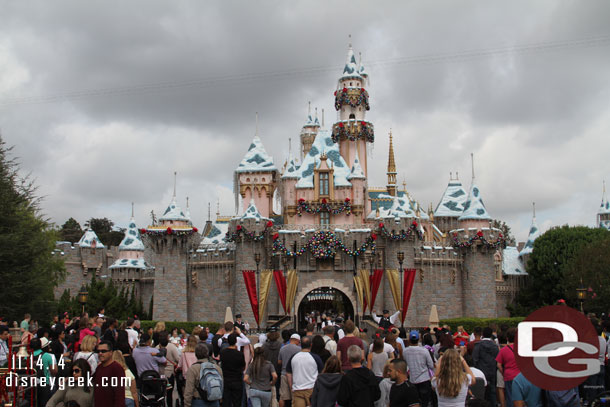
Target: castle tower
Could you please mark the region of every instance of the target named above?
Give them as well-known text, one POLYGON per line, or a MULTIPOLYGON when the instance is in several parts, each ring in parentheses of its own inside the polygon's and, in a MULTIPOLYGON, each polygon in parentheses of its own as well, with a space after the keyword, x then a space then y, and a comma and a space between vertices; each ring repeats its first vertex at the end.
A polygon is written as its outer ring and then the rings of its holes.
POLYGON ((368 175, 366 143, 374 141, 374 125, 365 119, 366 111, 370 110, 368 93, 364 87, 368 77, 362 65, 358 66, 350 43, 348 51, 347 59, 342 76, 338 79, 338 85, 335 94, 335 107, 338 112, 338 120, 332 127, 332 139, 339 144, 341 154, 350 169, 353 165, 357 155, 360 159, 360 163, 366 176, 368 175))
POLYGON ((434 211, 434 221, 436 226, 444 233, 458 228, 458 219, 462 214, 464 210, 464 205, 466 202, 468 197, 456 172, 455 179, 452 173, 450 173, 450 179, 447 187, 434 211))
POLYGON ((467 229, 470 228, 480 229, 485 227, 489 227, 489 222, 492 220, 484 205, 480 190, 475 181, 473 156, 471 153, 472 165, 472 180, 470 190, 466 201, 463 206, 463 210, 462 214, 458 219, 461 228, 467 229))
POLYGON ((597 215, 597 223, 599 227, 604 228, 610 230, 610 203, 607 198, 606 193, 605 182, 604 180, 603 186, 602 199, 601 203, 600 208, 597 215))
POLYGON ((119 254, 117 259, 112 265, 108 267, 111 273, 112 280, 120 284, 129 289, 134 288, 136 293, 142 300, 143 304, 147 305, 152 295, 152 286, 144 288, 140 283, 145 276, 146 271, 155 269, 144 260, 145 246, 141 239, 140 232, 136 226, 132 203, 132 215, 128 227, 125 231, 125 235, 119 246, 119 254))
POLYGON ((391 130, 390 129, 389 138, 389 151, 387 172, 388 182, 387 187, 387 191, 388 195, 395 196, 397 195, 396 178, 397 173, 395 160, 394 155, 393 143, 391 130))
POLYGON ((315 118, 312 118, 311 111, 311 101, 308 104, 308 115, 307 120, 301 131, 300 137, 301 147, 301 160, 308 154, 314 142, 320 128, 320 123, 318 119, 317 112, 316 108, 315 118))
POLYGON ((257 133, 256 134, 246 154, 235 171, 235 181, 236 191, 242 198, 244 212, 247 208, 252 198, 263 217, 269 217, 273 215, 273 200, 274 192, 277 186, 278 171, 273 162, 272 158, 266 151, 257 133))
POLYGON ((522 249, 519 253, 519 257, 521 257, 523 261, 524 265, 527 265, 527 260, 529 256, 533 251, 534 242, 540 235, 540 231, 536 222, 535 203, 533 203, 533 214, 531 226, 529 232, 527 241, 522 249))
POLYGON ((153 293, 153 319, 168 321, 182 321, 189 320, 188 308, 189 298, 188 283, 190 252, 195 249, 199 239, 196 228, 192 226, 190 220, 176 203, 176 183, 174 179, 174 191, 172 199, 164 214, 160 219, 160 224, 149 226, 145 231, 146 240, 145 244, 151 248, 151 263, 155 265, 155 277, 153 293))

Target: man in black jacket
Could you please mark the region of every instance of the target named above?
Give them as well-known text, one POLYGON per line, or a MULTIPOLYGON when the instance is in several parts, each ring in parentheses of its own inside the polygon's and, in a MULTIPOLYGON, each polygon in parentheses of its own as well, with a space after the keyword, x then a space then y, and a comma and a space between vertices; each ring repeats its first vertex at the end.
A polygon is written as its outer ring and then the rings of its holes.
POLYGON ((485 398, 492 406, 496 406, 496 394, 497 372, 496 356, 498 355, 499 351, 498 347, 492 338, 493 332, 489 326, 483 329, 483 336, 480 342, 476 343, 473 352, 473 358, 475 367, 482 371, 486 377, 487 383, 485 394, 485 398))
POLYGON ((347 353, 348 359, 352 367, 343 377, 340 384, 337 396, 337 403, 344 407, 369 407, 373 406, 374 402, 380 398, 379 379, 367 368, 362 366, 363 356, 363 351, 358 345, 353 345, 348 348, 347 353))

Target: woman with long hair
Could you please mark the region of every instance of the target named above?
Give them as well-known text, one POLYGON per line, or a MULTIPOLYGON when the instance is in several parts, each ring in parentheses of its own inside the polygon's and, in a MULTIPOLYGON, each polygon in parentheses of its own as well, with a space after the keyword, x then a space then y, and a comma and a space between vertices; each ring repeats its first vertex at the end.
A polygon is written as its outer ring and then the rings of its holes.
POLYGON ((322 363, 326 363, 329 357, 330 359, 331 354, 325 347, 325 343, 323 338, 319 335, 315 335, 312 340, 311 353, 316 354, 322 359, 322 363))
POLYGON ((390 332, 389 331, 385 338, 385 343, 391 344, 394 349, 394 357, 397 358, 401 358, 403 354, 403 348, 401 343, 397 341, 398 335, 399 337, 399 332, 397 328, 393 328, 390 332))
POLYGON ((373 347, 372 352, 369 352, 367 359, 367 368, 373 372, 377 377, 383 377, 383 370, 388 361, 394 358, 394 355, 390 358, 386 352, 384 352, 384 342, 380 337, 376 337, 373 342, 373 347))
POLYGON ((272 363, 265 359, 263 347, 259 345, 254 350, 254 356, 246 371, 244 378, 244 382, 250 385, 248 395, 253 407, 270 407, 272 395, 272 388, 277 380, 278 376, 272 363))
POLYGON ((91 374, 94 374, 98 364, 98 360, 97 356, 94 352, 98 342, 98 339, 94 336, 86 335, 83 339, 80 345, 79 350, 74 356, 73 360, 84 359, 90 365, 91 369, 91 374))
POLYGON ((432 384, 436 391, 438 402, 438 407, 445 407, 464 406, 468 392, 468 387, 476 382, 475 376, 466 362, 455 349, 447 349, 438 362, 435 376, 432 380, 432 384))
POLYGON ((114 350, 112 356, 112 361, 119 363, 124 370, 126 378, 129 378, 128 382, 125 386, 125 407, 139 407, 139 403, 137 390, 135 377, 126 364, 122 352, 119 350, 114 350))
POLYGON ((93 407, 93 390, 88 385, 88 377, 92 375, 89 364, 83 359, 78 359, 73 362, 68 372, 68 376, 59 378, 59 380, 65 380, 64 382, 49 400, 45 407, 67 406, 75 403, 81 407, 93 407), (71 377, 75 378, 72 381, 67 379, 71 377))
POLYGON ((342 376, 343 377, 340 359, 336 356, 333 355, 328 358, 322 372, 317 376, 311 398, 311 407, 335 407, 337 400, 337 395, 342 376))
POLYGON ((117 333, 117 345, 116 349, 120 350, 124 358, 126 364, 134 376, 137 375, 137 368, 134 360, 132 356, 132 349, 129 343, 129 336, 126 330, 119 330, 117 333))

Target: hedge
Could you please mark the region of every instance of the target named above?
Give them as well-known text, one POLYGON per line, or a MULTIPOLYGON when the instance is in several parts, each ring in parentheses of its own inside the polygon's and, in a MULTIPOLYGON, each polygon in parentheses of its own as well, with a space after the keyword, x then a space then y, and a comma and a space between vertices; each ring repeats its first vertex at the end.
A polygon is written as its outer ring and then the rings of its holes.
POLYGON ((498 329, 503 325, 516 328, 519 322, 523 321, 525 317, 508 317, 506 318, 458 318, 441 320, 439 325, 449 325, 453 331, 456 331, 457 326, 463 326, 468 333, 472 333, 473 329, 478 326, 483 328, 495 323, 498 329))
MULTIPOLYGON (((183 329, 190 334, 196 326, 209 327, 211 333, 216 333, 219 328, 220 328, 221 324, 217 322, 198 322, 176 321, 165 321, 166 331, 170 333, 174 328, 183 329)), ((150 328, 154 328, 158 321, 146 320, 141 320, 141 331, 146 332, 150 328)))

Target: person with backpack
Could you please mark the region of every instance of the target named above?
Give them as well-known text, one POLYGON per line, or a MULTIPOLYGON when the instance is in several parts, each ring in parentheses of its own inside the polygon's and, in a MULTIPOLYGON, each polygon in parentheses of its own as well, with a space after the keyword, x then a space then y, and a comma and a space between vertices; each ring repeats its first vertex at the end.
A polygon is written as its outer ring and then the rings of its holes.
POLYGON ((243 381, 248 384, 250 388, 248 395, 253 407, 270 407, 272 396, 272 388, 276 383, 278 376, 273 364, 269 361, 265 359, 264 350, 261 344, 255 344, 254 356, 252 361, 248 367, 243 381))
POLYGON ((195 349, 195 354, 198 360, 186 371, 186 383, 184 391, 184 407, 218 407, 222 398, 224 385, 223 372, 213 359, 209 358, 209 351, 207 346, 200 342, 195 349))

